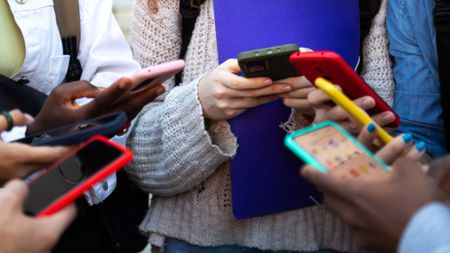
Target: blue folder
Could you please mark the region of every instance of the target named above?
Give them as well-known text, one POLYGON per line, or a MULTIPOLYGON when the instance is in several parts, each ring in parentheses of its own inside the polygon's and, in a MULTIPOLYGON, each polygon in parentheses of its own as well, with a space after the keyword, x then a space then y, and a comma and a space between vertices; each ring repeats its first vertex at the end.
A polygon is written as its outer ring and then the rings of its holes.
MULTIPOLYGON (((242 51, 293 43, 316 50, 332 50, 338 52, 352 65, 356 65, 359 51, 359 11, 358 0, 215 0, 214 6, 219 57, 220 62, 236 57, 242 51)), ((278 125, 288 120, 291 110, 278 101, 248 110, 239 116, 229 121, 233 132, 237 137, 239 145, 236 157, 231 161, 232 199, 233 214, 238 220, 306 207, 316 204, 322 197, 312 186, 299 176, 299 169, 302 165, 301 161, 287 150, 283 144, 285 133, 278 125)))

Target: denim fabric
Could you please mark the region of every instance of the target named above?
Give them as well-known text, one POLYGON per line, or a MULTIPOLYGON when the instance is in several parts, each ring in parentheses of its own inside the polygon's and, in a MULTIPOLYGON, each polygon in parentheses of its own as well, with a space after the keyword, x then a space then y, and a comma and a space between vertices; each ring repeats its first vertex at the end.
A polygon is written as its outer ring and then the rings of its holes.
MULTIPOLYGON (((233 246, 208 247, 201 247, 193 245, 183 241, 171 238, 167 238, 164 249, 164 253, 294 253, 294 251, 268 251, 260 250, 252 248, 248 248, 235 245, 233 246)), ((328 250, 319 250, 317 251, 311 251, 307 253, 339 253, 338 251, 328 250)))
POLYGON ((416 140, 424 140, 428 146, 428 152, 435 157, 445 154, 444 126, 442 116, 442 110, 440 102, 440 93, 438 69, 438 60, 433 19, 434 0, 388 0, 387 27, 390 46, 390 53, 394 59, 394 75, 396 82, 396 88, 393 108, 399 115, 402 121, 399 130, 403 132, 409 132, 413 134, 416 140))

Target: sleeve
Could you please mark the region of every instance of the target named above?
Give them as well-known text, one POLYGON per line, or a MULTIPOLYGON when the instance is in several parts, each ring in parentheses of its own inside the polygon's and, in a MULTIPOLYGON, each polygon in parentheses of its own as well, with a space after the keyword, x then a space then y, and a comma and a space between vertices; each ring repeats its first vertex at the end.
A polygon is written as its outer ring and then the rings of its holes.
POLYGON ((87 80, 97 86, 104 87, 109 85, 119 78, 125 76, 129 76, 139 70, 140 66, 133 58, 131 50, 112 12, 112 0, 106 0, 96 1, 88 0, 79 0, 81 29, 81 36, 79 53, 78 57, 83 69, 81 80, 87 80))
POLYGON ((137 119, 137 123, 127 142, 136 156, 127 170, 132 180, 145 191, 164 196, 175 195, 192 189, 214 173, 219 166, 235 155, 237 147, 236 139, 230 130, 229 124, 223 121, 215 123, 206 130, 205 125, 205 120, 202 114, 202 109, 197 94, 197 85, 200 78, 198 78, 191 83, 174 88, 165 97, 148 105, 137 119))
POLYGON ((423 252, 436 253, 441 253, 450 252, 450 209, 446 204, 436 202, 428 205, 419 210, 413 217, 409 223, 401 239, 398 252, 401 253, 419 253, 423 252))

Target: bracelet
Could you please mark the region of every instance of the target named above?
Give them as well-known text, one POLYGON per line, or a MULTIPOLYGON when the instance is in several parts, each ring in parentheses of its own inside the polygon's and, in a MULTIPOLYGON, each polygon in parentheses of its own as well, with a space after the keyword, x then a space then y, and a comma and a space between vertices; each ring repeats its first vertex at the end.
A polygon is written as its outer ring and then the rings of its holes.
POLYGON ((4 116, 7 122, 7 127, 6 131, 10 131, 14 126, 14 122, 13 118, 9 112, 7 111, 1 111, 0 114, 4 116))

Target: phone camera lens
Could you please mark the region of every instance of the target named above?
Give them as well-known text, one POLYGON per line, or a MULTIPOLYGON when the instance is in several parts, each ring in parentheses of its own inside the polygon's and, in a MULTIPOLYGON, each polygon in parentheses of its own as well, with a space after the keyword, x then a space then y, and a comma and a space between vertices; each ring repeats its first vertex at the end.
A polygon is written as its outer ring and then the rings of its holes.
POLYGON ((268 49, 266 52, 268 53, 266 54, 272 54, 273 53, 272 49, 268 49))

